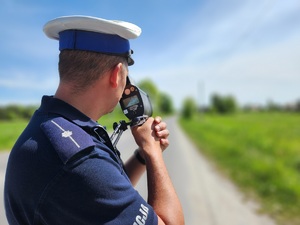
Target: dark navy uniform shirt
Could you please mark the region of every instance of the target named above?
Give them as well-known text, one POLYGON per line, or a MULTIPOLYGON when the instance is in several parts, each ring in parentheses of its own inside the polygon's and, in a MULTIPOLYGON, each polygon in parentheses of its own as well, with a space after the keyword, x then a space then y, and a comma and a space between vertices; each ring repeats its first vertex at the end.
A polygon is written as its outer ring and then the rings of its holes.
POLYGON ((53 225, 81 225, 120 224, 124 225, 157 224, 157 216, 151 207, 133 188, 129 179, 124 171, 121 161, 113 148, 106 131, 96 122, 92 120, 70 105, 60 100, 44 95, 40 109, 36 111, 28 125, 17 141, 10 154, 6 173, 4 197, 7 218, 10 225, 38 225, 42 224, 53 225))

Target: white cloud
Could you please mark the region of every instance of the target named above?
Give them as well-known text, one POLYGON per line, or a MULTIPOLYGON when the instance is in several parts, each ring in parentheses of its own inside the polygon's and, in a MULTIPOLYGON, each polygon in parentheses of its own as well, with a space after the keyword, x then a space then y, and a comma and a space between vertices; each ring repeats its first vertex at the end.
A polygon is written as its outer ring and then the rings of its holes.
POLYGON ((26 71, 13 70, 9 71, 6 71, 5 74, 0 75, 0 87, 9 89, 13 89, 17 91, 21 89, 24 90, 29 90, 33 92, 37 90, 44 90, 46 91, 51 90, 55 90, 58 84, 58 77, 57 72, 53 70, 53 71, 44 72, 43 74, 40 74, 40 72, 32 71, 26 71))
POLYGON ((285 41, 272 46, 267 46, 266 48, 262 48, 258 50, 245 52, 240 54, 236 54, 230 58, 222 61, 221 66, 218 70, 216 75, 225 76, 228 78, 241 77, 241 76, 246 79, 279 79, 290 80, 292 83, 294 79, 300 79, 299 73, 300 69, 299 59, 300 57, 300 35, 292 39, 285 40, 285 41))

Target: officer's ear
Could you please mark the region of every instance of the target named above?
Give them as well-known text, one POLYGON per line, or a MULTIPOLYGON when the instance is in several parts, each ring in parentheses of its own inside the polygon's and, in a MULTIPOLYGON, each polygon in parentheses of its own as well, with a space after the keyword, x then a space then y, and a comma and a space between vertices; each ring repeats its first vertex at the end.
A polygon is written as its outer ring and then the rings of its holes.
POLYGON ((122 74, 122 63, 118 63, 110 72, 110 84, 112 88, 117 88, 121 78, 122 74))

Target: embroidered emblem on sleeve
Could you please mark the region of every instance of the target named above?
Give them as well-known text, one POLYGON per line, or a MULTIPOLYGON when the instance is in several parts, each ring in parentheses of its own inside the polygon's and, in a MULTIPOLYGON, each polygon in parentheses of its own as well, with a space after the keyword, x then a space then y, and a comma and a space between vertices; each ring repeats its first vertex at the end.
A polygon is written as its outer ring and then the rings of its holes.
POLYGON ((64 164, 66 164, 70 158, 79 152, 87 148, 95 145, 90 135, 87 133, 80 127, 65 119, 61 117, 57 117, 42 124, 41 127, 43 131, 51 143, 54 149, 64 164))
POLYGON ((62 127, 52 120, 50 121, 57 126, 62 132, 63 130, 62 137, 69 138, 70 138, 73 143, 79 148, 80 148, 79 144, 72 138, 72 133, 73 135, 72 131, 67 130, 67 131, 62 128, 62 127))

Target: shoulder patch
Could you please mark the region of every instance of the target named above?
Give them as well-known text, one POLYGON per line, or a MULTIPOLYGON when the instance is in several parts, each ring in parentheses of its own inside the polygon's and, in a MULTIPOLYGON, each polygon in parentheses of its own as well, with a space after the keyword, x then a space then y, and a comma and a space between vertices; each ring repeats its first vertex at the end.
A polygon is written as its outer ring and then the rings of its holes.
POLYGON ((61 117, 58 117, 41 124, 41 128, 48 138, 64 164, 66 164, 71 157, 82 150, 95 145, 90 135, 78 126, 65 119, 61 117))

